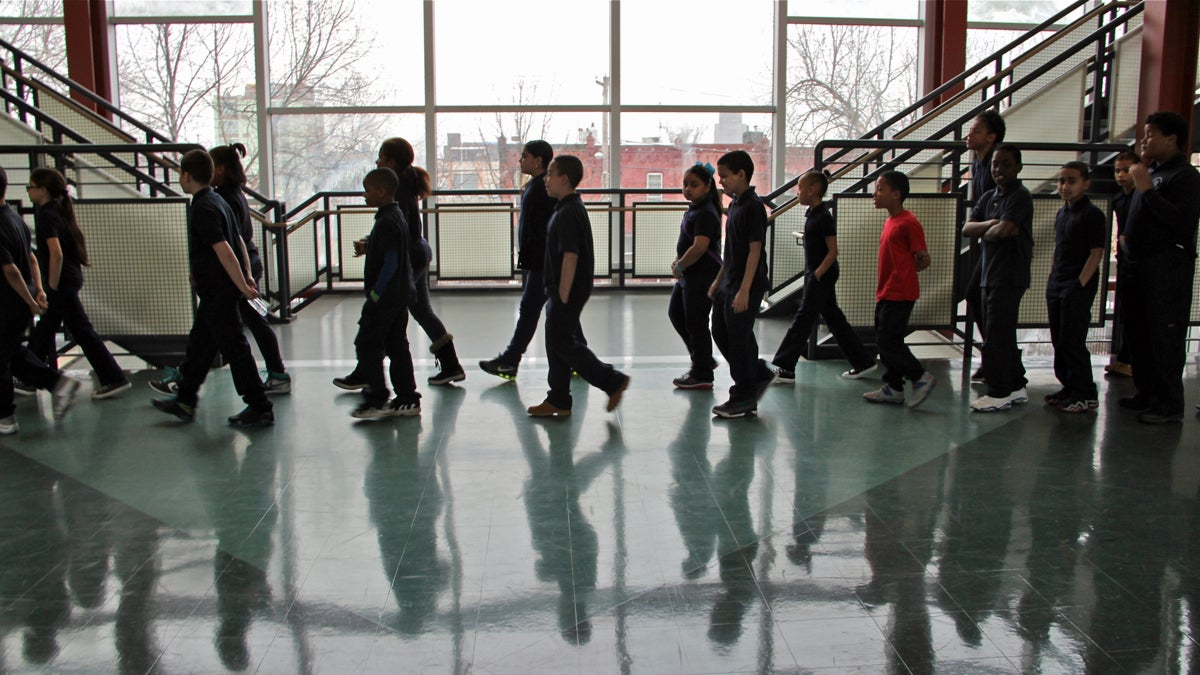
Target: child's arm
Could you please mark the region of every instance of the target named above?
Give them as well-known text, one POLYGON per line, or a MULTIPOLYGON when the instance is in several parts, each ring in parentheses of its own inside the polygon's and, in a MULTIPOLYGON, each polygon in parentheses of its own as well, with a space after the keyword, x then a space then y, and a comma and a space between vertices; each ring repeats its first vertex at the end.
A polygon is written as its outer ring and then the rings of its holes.
POLYGON ((46 296, 42 286, 40 268, 36 255, 31 250, 28 254, 30 265, 31 275, 33 282, 35 291, 34 296, 37 304, 44 309, 47 307, 46 296))
POLYGON ((716 293, 720 286, 723 280, 725 272, 725 266, 722 264, 712 284, 711 284, 707 294, 710 299, 714 298, 716 293))
POLYGON ((962 235, 966 237, 975 238, 983 237, 993 226, 1000 222, 995 219, 976 221, 970 220, 965 223, 962 229, 962 235))
POLYGON ((746 270, 740 287, 731 305, 735 313, 742 313, 748 309, 750 292, 761 256, 763 246, 761 241, 751 241, 749 245, 749 253, 747 257, 746 270))
POLYGON ((931 264, 931 257, 927 250, 921 250, 913 253, 915 269, 918 272, 928 268, 931 264))
POLYGON ((247 249, 245 245, 245 241, 239 236, 238 239, 240 252, 240 256, 243 266, 244 275, 248 285, 252 287, 256 287, 254 281, 247 249))
POLYGON ((559 298, 563 303, 567 303, 573 284, 578 262, 578 254, 571 252, 563 252, 562 265, 559 286, 559 298))
POLYGON ((247 283, 246 278, 235 254, 227 241, 221 241, 211 245, 214 251, 230 279, 242 294, 248 299, 259 297, 257 291, 247 283))
POLYGON ((818 266, 813 272, 813 277, 819 281, 832 266, 838 256, 837 240, 836 236, 826 236, 825 241, 828 251, 826 255, 818 266))
POLYGON ((45 313, 45 308, 37 302, 33 296, 31 295, 19 270, 15 264, 11 263, 3 265, 3 272, 6 280, 13 289, 29 307, 34 314, 39 315, 45 313))
POLYGON ((673 273, 677 278, 687 268, 696 263, 701 257, 705 255, 711 241, 709 237, 701 235, 697 235, 694 239, 692 244, 689 248, 672 266, 673 273))
POLYGON ((45 240, 47 245, 49 262, 48 279, 48 285, 53 290, 57 290, 60 280, 63 263, 63 253, 58 237, 52 237, 45 240))
POLYGON ((1092 248, 1079 276, 1079 282, 1081 287, 1086 286, 1091 280, 1093 276, 1097 271, 1104 252, 1104 248, 1092 248))

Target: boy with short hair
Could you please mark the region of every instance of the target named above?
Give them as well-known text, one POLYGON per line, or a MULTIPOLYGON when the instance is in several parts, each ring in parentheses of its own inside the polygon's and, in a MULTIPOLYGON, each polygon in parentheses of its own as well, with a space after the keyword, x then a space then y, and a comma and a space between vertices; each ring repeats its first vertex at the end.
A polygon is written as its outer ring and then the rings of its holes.
POLYGON ((905 343, 910 315, 920 292, 917 274, 931 264, 922 226, 914 214, 904 208, 903 203, 909 193, 909 181, 906 175, 897 171, 887 171, 877 180, 874 195, 874 206, 888 213, 880 238, 875 316, 876 341, 880 359, 884 367, 883 385, 880 389, 862 394, 864 399, 872 403, 905 404, 915 408, 925 400, 936 384, 934 376, 926 371, 905 343), (906 400, 904 389, 905 378, 912 383, 911 396, 906 400))
POLYGON ((1017 343, 1016 331, 1021 298, 1029 287, 1033 244, 1032 227, 1033 199, 1018 177, 1022 167, 1020 149, 1010 144, 1001 144, 993 152, 992 173, 997 187, 985 193, 974 207, 962 231, 963 236, 980 239, 982 251, 981 276, 986 394, 971 403, 971 409, 980 412, 995 412, 1028 402, 1025 373, 1017 343))
MULTIPOLYGON (((996 188, 991 172, 992 155, 998 144, 1003 143, 1006 135, 1006 123, 998 111, 993 108, 982 112, 973 120, 965 139, 965 145, 972 154, 970 188, 970 197, 976 204, 987 191, 996 188)), ((968 310, 973 316, 974 323, 982 329, 981 272, 981 258, 977 250, 972 250, 969 259, 973 261, 969 278, 965 290, 965 298, 968 310)), ((980 364, 972 375, 972 381, 984 381, 983 349, 980 345, 980 364)))
POLYGON ((846 379, 859 379, 875 371, 878 367, 874 355, 867 350, 837 304, 835 288, 839 273, 836 223, 827 203, 823 201, 830 180, 827 174, 814 170, 802 175, 797 184, 798 203, 807 207, 804 229, 804 244, 807 273, 802 297, 793 321, 776 352, 772 362, 777 368, 778 382, 794 383, 796 365, 806 346, 817 317, 822 317, 852 368, 842 374, 846 379))
POLYGON ((743 418, 757 413, 757 402, 775 378, 775 374, 759 356, 758 345, 754 332, 755 317, 768 286, 764 246, 767 222, 766 208, 750 182, 753 176, 754 164, 749 154, 741 149, 726 153, 718 160, 717 171, 722 189, 733 198, 727 213, 723 264, 708 293, 714 298, 712 338, 728 362, 734 383, 730 388, 728 401, 711 409, 715 415, 724 418, 743 418))
POLYGON ((517 267, 522 270, 523 289, 517 322, 510 342, 504 351, 495 358, 479 362, 480 369, 507 380, 514 380, 522 357, 536 331, 546 299, 544 284, 544 264, 547 228, 557 201, 548 195, 545 183, 546 170, 553 158, 553 148, 545 140, 534 140, 525 144, 519 162, 521 173, 531 176, 521 194, 518 222, 518 236, 519 246, 517 267))
POLYGON ((527 413, 534 417, 570 417, 572 406, 570 385, 572 369, 587 382, 609 394, 606 411, 616 410, 631 379, 601 361, 585 346, 580 325, 580 315, 593 289, 594 246, 590 221, 584 205, 576 190, 583 177, 583 165, 577 156, 561 155, 551 161, 544 179, 548 195, 558 200, 547 229, 544 268, 545 291, 547 296, 545 327, 546 350, 549 366, 547 398, 541 403, 528 408, 527 413))
POLYGON ((1117 350, 1110 363, 1105 366, 1105 372, 1112 375, 1127 377, 1132 376, 1131 359, 1128 341, 1125 337, 1125 320, 1128 289, 1129 284, 1122 279, 1126 276, 1124 261, 1123 246, 1125 226, 1127 222, 1134 186, 1131 170, 1135 164, 1139 164, 1141 160, 1137 153, 1130 151, 1123 151, 1114 158, 1114 175, 1119 191, 1112 203, 1112 211, 1118 244, 1116 248, 1117 278, 1115 291, 1113 329, 1117 350))
POLYGON ((253 356, 244 333, 238 304, 242 297, 252 300, 259 296, 251 277, 249 260, 233 214, 228 204, 210 186, 214 170, 212 159, 204 150, 191 150, 180 159, 179 185, 192 199, 188 212, 189 258, 195 293, 199 298, 175 397, 152 402, 154 407, 185 422, 194 421, 198 393, 218 352, 229 365, 236 389, 248 406, 240 413, 228 418, 228 424, 237 427, 260 427, 274 424, 273 406, 266 396, 265 385, 259 377, 253 356))
POLYGON ((363 178, 364 200, 368 206, 377 208, 373 227, 366 239, 355 244, 355 255, 365 255, 364 278, 366 294, 355 342, 357 364, 351 375, 333 380, 337 387, 348 390, 361 389, 365 400, 351 415, 358 420, 420 415, 420 395, 417 391, 410 346, 407 338, 408 308, 416 295, 411 259, 408 225, 399 204, 394 200, 400 179, 392 169, 384 167, 372 170, 363 178), (386 355, 390 360, 390 376, 396 396, 389 404, 388 389, 384 377, 383 360, 386 355))
POLYGON ((1086 343, 1091 310, 1099 284, 1099 265, 1104 252, 1106 231, 1104 214, 1085 195, 1091 184, 1089 167, 1082 162, 1072 161, 1061 166, 1058 179, 1058 191, 1065 203, 1057 213, 1055 225, 1055 247, 1052 266, 1046 290, 1046 300, 1051 339, 1054 347, 1054 371, 1062 387, 1058 392, 1043 397, 1046 403, 1068 413, 1083 413, 1098 407, 1098 395, 1092 372, 1090 355, 1086 343))

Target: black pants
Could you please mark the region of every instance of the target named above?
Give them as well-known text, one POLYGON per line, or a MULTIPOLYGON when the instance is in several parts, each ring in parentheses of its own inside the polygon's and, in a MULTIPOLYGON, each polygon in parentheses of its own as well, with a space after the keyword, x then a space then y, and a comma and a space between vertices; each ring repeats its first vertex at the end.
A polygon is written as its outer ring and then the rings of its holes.
POLYGON ((1071 399, 1095 400, 1098 395, 1092 372, 1090 353, 1087 348, 1086 341, 1091 310, 1096 294, 1096 287, 1079 287, 1077 283, 1073 289, 1047 297, 1047 308, 1051 340, 1054 347, 1054 365, 1055 375, 1071 399))
POLYGON ((419 269, 414 269, 414 278, 416 294, 413 304, 407 310, 432 342, 440 339, 447 334, 446 328, 432 307, 429 285, 429 266, 419 269))
POLYGON ((272 405, 266 396, 264 383, 260 380, 249 345, 245 337, 238 307, 241 301, 241 295, 219 295, 211 297, 201 297, 195 312, 194 323, 189 335, 185 358, 180 367, 181 376, 177 398, 180 403, 194 406, 198 399, 198 393, 216 356, 219 352, 229 366, 236 390, 248 406, 255 410, 272 410, 272 405))
POLYGON ((623 376, 609 364, 601 362, 580 338, 582 334, 580 316, 586 300, 577 303, 562 303, 558 297, 553 296, 546 302, 545 342, 549 368, 547 400, 558 409, 571 409, 572 403, 570 384, 572 369, 591 385, 609 394, 614 393, 623 380, 623 376))
POLYGON ((676 282, 671 294, 668 309, 668 316, 672 325, 687 347, 691 361, 690 372, 693 378, 707 383, 713 380, 712 336, 710 324, 713 301, 708 296, 708 291, 715 277, 715 273, 706 273, 702 270, 697 270, 698 274, 690 275, 686 274, 676 282))
POLYGON ((1014 287, 982 287, 982 295, 984 344, 983 349, 984 359, 983 364, 988 397, 1004 397, 1026 386, 1025 371, 1017 344, 1016 334, 1020 303, 1026 289, 1014 287))
POLYGON ((1174 415, 1181 414, 1184 408, 1183 373, 1186 362, 1186 344, 1187 326, 1193 294, 1192 285, 1195 272, 1195 260, 1190 253, 1176 247, 1172 247, 1153 257, 1128 266, 1130 283, 1126 335, 1130 345, 1134 379, 1138 394, 1149 399, 1153 413, 1174 415))
MULTIPOLYGON (((981 335, 983 332, 983 303, 981 282, 982 278, 982 258, 977 246, 972 246, 971 258, 975 261, 965 289, 965 297, 968 315, 972 317, 973 323, 979 327, 981 335)), ((985 349, 979 344, 980 360, 978 368, 984 368, 985 349)))
POLYGON ((837 274, 830 270, 822 280, 817 280, 810 272, 807 276, 798 310, 773 359, 775 365, 787 370, 794 370, 799 359, 804 353, 818 315, 822 317, 847 360, 857 369, 869 367, 874 361, 874 356, 867 351, 837 303, 835 293, 837 274))
POLYGON ((1127 313, 1128 295, 1128 288, 1129 284, 1124 281, 1128 274, 1127 266, 1123 261, 1120 253, 1117 255, 1117 275, 1114 304, 1114 312, 1112 330, 1116 347, 1115 361, 1127 364, 1131 362, 1130 349, 1125 334, 1125 325, 1127 313))
POLYGON ((265 317, 261 315, 251 307, 249 301, 243 298, 239 303, 238 307, 240 315, 245 326, 250 331, 262 355, 268 371, 274 373, 283 373, 285 368, 276 334, 265 317))
POLYGON ((518 317, 514 332, 509 344, 498 359, 508 365, 517 366, 536 332, 547 299, 544 286, 544 273, 542 269, 528 269, 523 272, 523 290, 518 312, 518 317))
POLYGON ((732 306, 734 293, 723 287, 715 297, 712 325, 713 338, 729 365, 731 376, 734 382, 729 391, 729 400, 736 404, 756 400, 757 383, 772 375, 764 360, 759 359, 759 349, 754 330, 754 324, 764 291, 752 290, 749 295, 748 307, 744 312, 735 313, 732 306))
POLYGON ((385 356, 390 359, 389 373, 397 400, 403 404, 419 402, 410 347, 407 336, 407 329, 409 308, 386 296, 379 302, 365 301, 359 323, 359 329, 355 341, 357 363, 356 372, 368 382, 369 387, 365 394, 367 402, 374 405, 382 405, 388 401, 388 388, 384 378, 383 363, 385 356))
POLYGON ((94 328, 79 299, 78 290, 61 289, 57 292, 47 289, 48 309, 32 331, 28 348, 47 365, 53 368, 57 366, 57 352, 55 336, 60 326, 64 324, 94 370, 102 386, 117 384, 125 381, 126 377, 94 328))
POLYGON ((15 409, 14 401, 13 376, 18 377, 27 385, 40 389, 51 390, 62 376, 62 372, 48 366, 37 358, 34 353, 22 344, 23 335, 32 317, 30 310, 22 301, 0 302, 0 418, 11 416, 15 409))
POLYGON ((916 382, 925 373, 925 369, 906 344, 905 339, 910 331, 908 325, 916 301, 882 300, 876 303, 875 312, 875 323, 876 339, 880 360, 884 367, 883 379, 893 390, 902 391, 905 379, 916 382))

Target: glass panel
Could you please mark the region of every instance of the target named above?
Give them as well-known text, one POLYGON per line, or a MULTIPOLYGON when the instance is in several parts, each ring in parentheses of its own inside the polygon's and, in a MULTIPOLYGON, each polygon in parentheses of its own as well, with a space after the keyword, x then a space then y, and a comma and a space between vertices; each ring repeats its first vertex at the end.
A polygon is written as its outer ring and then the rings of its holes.
MULTIPOLYGON (((918 0, 861 0, 851 3, 818 2, 813 0, 789 0, 788 11, 789 16, 840 17, 894 19, 917 19, 919 11, 918 0)), ((971 0, 972 5, 978 0, 971 0)))
MULTIPOLYGON (((918 30, 914 28, 802 24, 788 26, 787 65, 787 138, 789 146, 811 147, 824 138, 859 138, 911 104, 917 97, 917 70, 918 30)), ((902 127, 906 122, 902 121, 891 126, 889 134, 902 127)))
POLYGON ((421 115, 329 114, 325 115, 276 115, 272 117, 276 198, 294 206, 319 191, 359 191, 364 175, 375 167, 379 144, 387 137, 401 136, 414 146, 416 166, 425 166, 424 119, 421 115))
POLYGON ((317 0, 311 1, 275 0, 267 4, 267 14, 271 35, 269 54, 273 86, 272 101, 275 106, 317 106, 420 105, 424 102, 422 5, 417 2, 392 2, 384 0, 317 0))
MULTIPOLYGON (((648 186, 648 174, 660 173, 665 187, 681 187, 684 170, 697 162, 716 164, 719 157, 728 151, 739 149, 749 152, 755 164, 755 172, 752 182, 761 196, 767 194, 775 183, 770 173, 770 133, 772 116, 767 114, 718 113, 627 113, 622 115, 621 169, 623 186, 632 188, 648 186)), ((683 200, 681 193, 664 196, 668 201, 683 200)), ((635 196, 635 200, 641 201, 643 197, 635 196)))
POLYGON ((204 2, 181 2, 177 0, 113 0, 113 16, 208 16, 251 15, 252 7, 250 0, 208 0, 204 2))
POLYGON ((526 181, 517 167, 522 146, 530 140, 544 139, 553 146, 555 154, 570 154, 579 156, 584 162, 583 187, 599 187, 604 183, 603 138, 606 126, 603 113, 556 113, 497 112, 476 114, 443 114, 438 117, 438 162, 434 185, 439 189, 476 189, 517 188, 526 181))
POLYGON ((250 146, 255 140, 254 106, 253 31, 249 24, 163 24, 159 25, 117 25, 116 33, 119 103, 124 110, 170 138, 185 142, 196 142, 207 146, 227 141, 240 141, 250 146))
MULTIPOLYGON (((968 5, 968 21, 983 21, 1038 24, 1046 20, 1072 3, 1075 0, 969 0, 968 5)), ((1080 8, 1071 14, 1064 22, 1082 16, 1084 8, 1080 8)))
MULTIPOLYGON (((532 0, 520 3, 493 2, 481 0, 448 0, 435 3, 435 34, 437 94, 439 104, 483 105, 544 104, 598 104, 605 101, 604 76, 608 73, 609 3, 598 0, 575 0, 569 3, 532 0)), ((419 30, 413 38, 420 41, 419 30)))
POLYGON ((769 105, 771 100, 772 42, 773 4, 768 2, 750 2, 739 5, 737 21, 718 22, 729 10, 728 3, 717 0, 696 0, 687 4, 687 11, 681 11, 679 5, 666 2, 627 2, 621 4, 622 103, 633 105, 673 104, 680 105, 769 105), (713 58, 711 37, 719 33, 719 44, 736 45, 736 58, 713 58))
POLYGON ((28 17, 63 17, 63 0, 0 0, 0 16, 21 18, 28 17))

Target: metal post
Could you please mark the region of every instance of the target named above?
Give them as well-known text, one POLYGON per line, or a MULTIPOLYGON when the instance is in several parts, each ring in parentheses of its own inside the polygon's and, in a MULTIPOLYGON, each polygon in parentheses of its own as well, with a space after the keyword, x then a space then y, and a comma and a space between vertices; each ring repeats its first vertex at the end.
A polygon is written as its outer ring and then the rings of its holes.
POLYGON ((270 72, 268 54, 268 31, 267 3, 263 0, 254 0, 252 7, 256 82, 255 93, 258 140, 259 192, 271 198, 275 198, 273 171, 273 137, 270 111, 271 93, 270 72))

